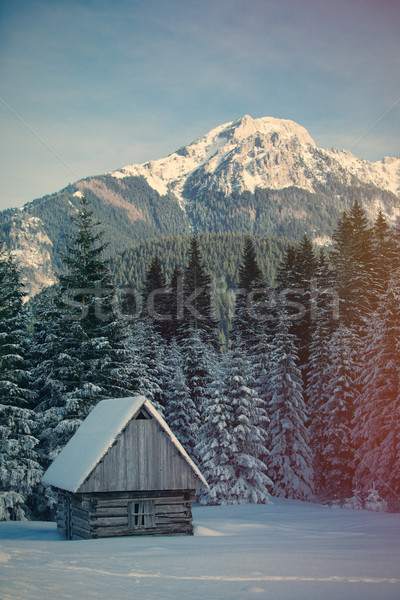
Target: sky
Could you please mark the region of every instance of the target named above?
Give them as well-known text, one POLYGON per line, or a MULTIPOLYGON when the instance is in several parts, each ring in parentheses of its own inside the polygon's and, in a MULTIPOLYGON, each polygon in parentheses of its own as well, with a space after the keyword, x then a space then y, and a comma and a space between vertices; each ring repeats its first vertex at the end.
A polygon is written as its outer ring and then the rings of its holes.
POLYGON ((400 155, 400 0, 149 0, 18 0, 0 0, 0 209, 18 207, 38 197, 58 191, 70 183, 131 164, 163 157, 200 137, 214 127, 248 114, 254 117, 270 116, 293 120, 305 127, 321 148, 350 149, 358 157, 373 160, 400 155))

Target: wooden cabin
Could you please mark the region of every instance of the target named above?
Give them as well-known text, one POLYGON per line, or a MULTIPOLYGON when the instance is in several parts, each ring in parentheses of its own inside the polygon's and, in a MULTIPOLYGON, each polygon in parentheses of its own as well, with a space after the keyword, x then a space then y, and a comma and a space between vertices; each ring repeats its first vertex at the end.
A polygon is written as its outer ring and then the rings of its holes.
POLYGON ((103 400, 93 409, 74 435, 46 472, 42 481, 58 491, 57 530, 68 539, 87 539, 113 536, 193 534, 191 502, 195 500, 195 491, 208 486, 205 479, 161 416, 147 399, 142 396, 103 400))

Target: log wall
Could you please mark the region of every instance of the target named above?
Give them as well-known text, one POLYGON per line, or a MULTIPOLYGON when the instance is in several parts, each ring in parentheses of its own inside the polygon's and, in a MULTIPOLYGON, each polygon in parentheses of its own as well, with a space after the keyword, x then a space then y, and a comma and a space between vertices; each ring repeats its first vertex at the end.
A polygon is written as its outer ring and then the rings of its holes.
POLYGON ((73 494, 66 492, 59 492, 57 519, 57 530, 68 539, 88 539, 105 537, 124 536, 163 535, 193 535, 193 528, 191 502, 195 500, 195 492, 193 491, 145 492, 86 494, 73 494))

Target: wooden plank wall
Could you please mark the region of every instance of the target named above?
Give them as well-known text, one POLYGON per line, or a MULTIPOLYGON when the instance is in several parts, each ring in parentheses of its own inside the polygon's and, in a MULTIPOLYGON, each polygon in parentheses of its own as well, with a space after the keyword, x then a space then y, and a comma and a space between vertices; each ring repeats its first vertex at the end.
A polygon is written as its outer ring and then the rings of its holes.
POLYGON ((141 490, 171 490, 200 489, 204 486, 191 467, 178 451, 166 432, 161 427, 155 419, 137 419, 130 422, 113 445, 92 472, 87 481, 80 486, 78 493, 141 490))

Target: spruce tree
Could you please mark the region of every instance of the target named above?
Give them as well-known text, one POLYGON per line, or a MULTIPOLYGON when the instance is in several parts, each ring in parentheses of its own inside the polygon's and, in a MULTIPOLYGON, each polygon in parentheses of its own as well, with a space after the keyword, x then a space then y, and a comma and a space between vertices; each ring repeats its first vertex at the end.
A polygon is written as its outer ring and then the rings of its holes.
POLYGON ((400 408, 400 271, 395 271, 389 286, 371 320, 370 329, 364 341, 363 360, 359 367, 359 379, 360 391, 354 416, 354 444, 357 449, 356 462, 355 482, 364 494, 374 485, 381 496, 395 509, 400 508, 400 430, 398 417, 400 408))
POLYGON ((193 420, 192 426, 193 430, 193 436, 197 442, 199 428, 204 420, 204 411, 207 400, 207 390, 214 376, 216 357, 214 350, 207 340, 207 335, 200 329, 189 329, 187 338, 183 344, 182 348, 183 360, 183 368, 191 399, 194 405, 193 420))
POLYGON ((268 420, 263 401, 257 394, 255 387, 255 382, 250 372, 250 363, 246 356, 239 339, 227 355, 228 364, 226 373, 227 387, 227 395, 230 400, 233 412, 232 435, 232 450, 234 454, 235 476, 236 481, 230 491, 230 502, 235 503, 268 503, 272 484, 266 465, 268 455, 267 442, 267 430, 268 420))
POLYGON ((312 328, 307 371, 306 398, 309 411, 309 425, 310 445, 313 455, 314 481, 316 493, 320 495, 324 493, 325 483, 324 485, 326 471, 323 454, 324 446, 325 415, 323 413, 323 408, 328 400, 327 387, 330 382, 330 377, 327 372, 327 368, 331 355, 330 338, 337 325, 338 319, 336 297, 332 279, 332 275, 328 267, 325 253, 321 250, 316 276, 316 282, 314 292, 311 298, 312 328))
POLYGON ((20 520, 30 517, 35 507, 34 491, 44 472, 39 464, 37 432, 38 426, 34 415, 35 399, 26 356, 26 326, 23 313, 23 294, 18 267, 10 254, 0 256, 0 287, 1 291, 0 304, 0 520, 20 520))
POLYGON ((357 327, 357 333, 361 334, 367 317, 375 304, 377 291, 374 284, 376 279, 374 270, 375 266, 373 238, 373 233, 364 211, 357 201, 351 211, 343 214, 333 235, 333 246, 331 254, 334 267, 336 285, 340 299, 340 313, 342 322, 348 327, 357 327))
POLYGON ((320 416, 323 420, 324 426, 321 433, 320 444, 322 445, 323 485, 325 496, 333 500, 341 502, 352 495, 354 468, 354 453, 352 435, 352 424, 354 413, 355 400, 357 396, 356 373, 356 360, 358 345, 356 333, 340 323, 330 340, 329 355, 325 370, 326 385, 324 391, 325 402, 321 407, 320 416))
POLYGON ((394 272, 400 265, 399 254, 400 256, 400 245, 396 239, 394 231, 390 228, 381 211, 380 210, 374 224, 373 231, 374 270, 374 275, 375 279, 374 286, 376 290, 376 296, 377 300, 374 306, 376 308, 380 298, 386 291, 391 277, 394 272))
POLYGON ((169 342, 175 338, 180 344, 185 336, 184 315, 183 304, 184 300, 183 293, 183 278, 180 270, 175 264, 175 267, 165 297, 165 313, 169 318, 164 323, 165 339, 169 342))
POLYGON ((162 394, 166 421, 185 449, 191 457, 195 457, 194 448, 196 444, 197 432, 194 428, 194 424, 198 422, 198 414, 190 393, 186 380, 183 367, 183 358, 178 346, 176 339, 173 339, 167 351, 167 355, 165 371, 163 379, 162 394))
POLYGON ((100 399, 130 394, 135 388, 131 380, 124 378, 127 356, 122 344, 124 325, 114 309, 114 291, 111 285, 106 261, 104 257, 105 246, 102 242, 102 233, 84 196, 79 202, 77 213, 72 220, 76 230, 62 259, 67 270, 59 276, 60 282, 55 290, 54 301, 50 297, 35 325, 39 361, 35 373, 36 380, 40 383, 38 408, 44 425, 41 437, 41 448, 48 461, 53 459, 72 435, 80 423, 100 399))
POLYGON ((145 310, 145 314, 151 319, 155 331, 161 335, 164 339, 168 339, 169 326, 168 319, 169 315, 168 310, 167 287, 166 280, 160 261, 157 256, 154 256, 145 277, 143 288, 143 305, 145 310))
POLYGON ((235 345, 223 358, 221 366, 209 388, 208 399, 204 412, 204 418, 200 431, 200 440, 197 449, 201 459, 202 468, 210 488, 202 493, 201 498, 202 503, 218 504, 269 503, 269 489, 272 483, 268 476, 265 462, 268 452, 266 445, 268 418, 254 387, 254 381, 249 371, 249 362, 239 345, 235 345))
POLYGON ((271 398, 269 411, 270 423, 268 430, 268 445, 270 452, 268 460, 268 473, 274 484, 273 495, 304 500, 312 500, 314 495, 313 488, 313 479, 312 456, 310 449, 309 435, 306 427, 307 413, 303 395, 303 384, 300 370, 297 365, 297 357, 295 336, 289 331, 288 317, 284 309, 280 308, 279 312, 278 329, 272 344, 271 352, 270 391, 271 398))
POLYGON ((183 321, 182 326, 186 334, 189 328, 194 329, 199 329, 205 333, 207 340, 215 344, 216 340, 215 331, 216 327, 215 318, 212 307, 211 288, 211 280, 204 267, 198 241, 195 235, 192 239, 189 256, 189 261, 184 274, 183 295, 184 302, 183 313, 183 321))
POLYGON ((254 354, 259 334, 261 329, 263 330, 271 326, 272 317, 269 310, 271 302, 270 293, 266 285, 264 275, 258 263, 253 243, 251 238, 246 238, 244 246, 242 260, 239 270, 238 292, 236 298, 235 315, 232 326, 232 331, 231 336, 233 341, 237 338, 241 340, 240 343, 245 345, 247 351, 254 354))
POLYGON ((297 246, 289 245, 285 257, 278 270, 277 277, 277 291, 280 297, 279 302, 284 305, 290 318, 291 330, 296 337, 298 346, 299 364, 305 372, 308 361, 308 353, 311 337, 312 324, 311 299, 312 290, 317 271, 318 264, 311 241, 306 235, 297 246))
POLYGON ((233 445, 233 409, 231 400, 228 396, 224 367, 226 359, 222 361, 221 369, 216 370, 212 383, 210 383, 207 396, 208 400, 204 410, 204 421, 200 429, 196 453, 199 457, 202 471, 210 488, 200 491, 199 498, 201 503, 213 505, 229 504, 231 500, 231 491, 236 481, 235 456, 233 445))
POLYGON ((131 341, 130 353, 131 351, 132 377, 137 393, 142 395, 152 402, 156 409, 163 415, 164 409, 162 395, 162 385, 165 369, 164 346, 163 340, 154 328, 150 319, 146 317, 137 319, 131 324, 132 332, 128 334, 131 341))

